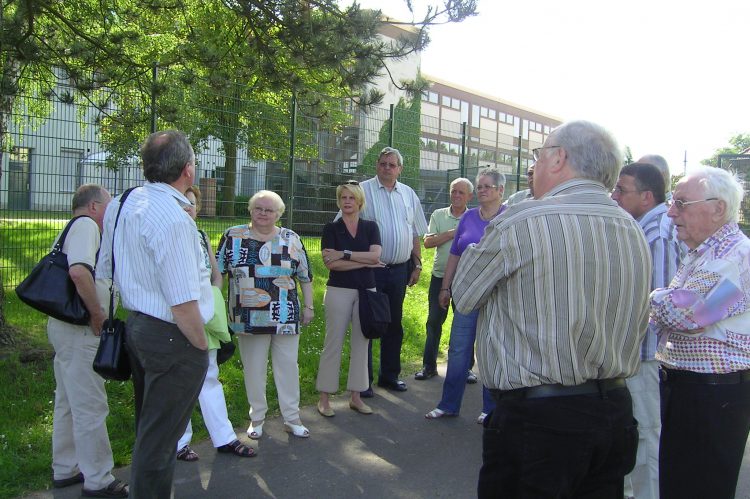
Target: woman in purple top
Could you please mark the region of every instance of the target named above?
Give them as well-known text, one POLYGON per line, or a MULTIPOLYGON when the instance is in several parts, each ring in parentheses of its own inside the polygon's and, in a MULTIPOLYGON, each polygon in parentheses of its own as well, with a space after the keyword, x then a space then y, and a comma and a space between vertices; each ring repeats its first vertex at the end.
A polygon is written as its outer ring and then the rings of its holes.
MULTIPOLYGON (((439 297, 440 305, 446 308, 450 301, 450 288, 461 254, 470 244, 479 242, 489 221, 504 211, 506 207, 502 205, 505 177, 497 168, 484 168, 478 174, 476 180, 476 190, 479 207, 468 210, 462 217, 457 227, 447 263, 439 297)), ((447 416, 458 416, 466 384, 466 373, 470 366, 473 357, 478 311, 474 311, 469 314, 462 314, 454 310, 449 346, 447 370, 443 386, 442 398, 437 407, 424 415, 428 419, 435 419, 447 416)), ((483 387, 483 410, 476 422, 482 423, 485 417, 495 406, 487 388, 483 387)))

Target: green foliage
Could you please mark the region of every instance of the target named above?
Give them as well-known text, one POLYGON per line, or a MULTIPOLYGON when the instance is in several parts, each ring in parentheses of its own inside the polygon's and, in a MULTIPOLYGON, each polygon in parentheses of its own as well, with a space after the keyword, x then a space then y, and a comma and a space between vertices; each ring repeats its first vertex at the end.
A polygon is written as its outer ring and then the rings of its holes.
POLYGON ((718 165, 718 157, 722 154, 739 154, 750 148, 750 134, 739 134, 730 138, 729 141, 730 146, 717 149, 713 155, 709 158, 702 160, 701 163, 705 165, 717 167, 718 165))

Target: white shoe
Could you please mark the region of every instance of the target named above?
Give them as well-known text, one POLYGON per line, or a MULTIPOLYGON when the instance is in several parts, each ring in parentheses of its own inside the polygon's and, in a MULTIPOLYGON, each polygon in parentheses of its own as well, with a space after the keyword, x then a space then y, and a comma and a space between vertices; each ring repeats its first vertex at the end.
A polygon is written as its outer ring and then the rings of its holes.
POLYGON ((306 427, 301 424, 298 425, 287 422, 284 422, 284 430, 289 433, 292 433, 295 437, 304 438, 308 438, 310 435, 309 431, 306 427))
POLYGON ((250 439, 257 440, 261 438, 263 434, 263 428, 264 420, 257 423, 252 421, 247 430, 247 434, 250 439))
POLYGON ((487 413, 482 412, 478 417, 476 423, 479 424, 483 424, 484 421, 487 415, 487 413))

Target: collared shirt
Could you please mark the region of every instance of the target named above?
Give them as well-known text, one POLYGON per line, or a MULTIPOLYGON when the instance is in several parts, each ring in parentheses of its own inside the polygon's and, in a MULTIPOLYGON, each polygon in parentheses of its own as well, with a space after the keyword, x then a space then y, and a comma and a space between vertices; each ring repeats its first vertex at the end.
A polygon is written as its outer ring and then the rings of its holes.
POLYGON ((456 309, 463 314, 478 308, 477 342, 478 366, 486 387, 505 390, 548 384, 578 385, 588 380, 633 376, 640 366, 640 345, 647 327, 647 303, 651 271, 650 256, 643 232, 635 220, 616 205, 602 184, 584 179, 576 179, 559 184, 543 198, 516 204, 490 222, 480 242, 467 248, 461 257, 452 289, 456 309))
POLYGON ((704 373, 726 373, 750 369, 750 241, 740 230, 736 223, 728 223, 686 255, 676 275, 668 287, 654 290, 651 296, 651 319, 660 330, 656 359, 671 368, 704 373))
POLYGON ((381 260, 387 264, 399 264, 407 261, 411 254, 415 237, 420 237, 427 231, 427 223, 421 203, 415 192, 408 186, 397 181, 394 188, 390 191, 382 185, 376 176, 359 184, 364 190, 366 202, 365 208, 360 214, 362 218, 377 222, 380 231, 382 247, 381 260))
POLYGON ((531 199, 534 199, 531 193, 530 189, 525 189, 515 193, 508 198, 504 203, 507 206, 511 206, 520 202, 531 199))
MULTIPOLYGON (((143 187, 135 189, 125 201, 115 233, 115 281, 120 291, 121 300, 124 308, 146 314, 171 323, 176 323, 170 307, 197 300, 204 324, 210 320, 214 312, 214 302, 210 279, 210 269, 206 268, 200 245, 200 236, 193 220, 183 209, 189 202, 182 193, 165 183, 146 183, 143 187)), ((108 205, 105 215, 101 249, 97 269, 97 277, 110 277, 112 273, 111 259, 112 237, 115 221, 120 203, 119 196, 108 205)))
MULTIPOLYGON (((665 203, 661 203, 643 215, 638 221, 644 232, 651 253, 653 269, 650 289, 664 288, 670 283, 678 269, 682 253, 681 243, 676 237, 671 221, 667 215, 668 208, 665 203)), ((656 352, 658 330, 655 324, 650 324, 641 348, 641 360, 653 360, 656 352)))
MULTIPOLYGON (((462 216, 468 210, 464 210, 461 216, 455 217, 451 211, 451 206, 438 209, 431 214, 427 235, 438 234, 443 233, 456 228, 462 216)), ((435 251, 432 274, 433 276, 442 278, 444 275, 452 240, 449 240, 444 243, 436 247, 435 251)))

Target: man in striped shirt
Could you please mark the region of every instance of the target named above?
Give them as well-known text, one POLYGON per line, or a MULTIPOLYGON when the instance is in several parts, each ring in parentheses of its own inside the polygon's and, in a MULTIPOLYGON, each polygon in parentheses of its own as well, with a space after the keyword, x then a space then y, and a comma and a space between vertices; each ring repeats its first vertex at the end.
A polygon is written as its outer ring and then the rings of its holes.
POLYGON ((480 309, 477 331, 478 366, 483 381, 495 397, 498 407, 484 420, 483 461, 478 487, 479 497, 572 497, 623 498, 623 478, 634 466, 638 431, 633 423, 632 400, 623 379, 636 373, 640 363, 640 346, 647 327, 647 302, 651 271, 649 249, 641 229, 635 220, 608 196, 618 177, 623 155, 611 135, 594 123, 579 121, 565 124, 552 131, 542 148, 535 149, 535 199, 516 204, 490 223, 480 243, 465 249, 452 288, 455 306, 462 314, 480 309))
MULTIPOLYGON (((635 163, 624 166, 617 183, 611 197, 639 223, 643 230, 650 249, 653 268, 650 289, 663 288, 670 283, 678 268, 681 254, 680 244, 671 228, 672 224, 667 215, 668 208, 665 202, 664 178, 658 168, 648 163, 635 163)), ((635 469, 625 479, 625 496, 647 499, 659 499, 659 440, 661 428, 659 377, 659 364, 655 359, 657 340, 657 328, 651 323, 641 346, 641 366, 637 374, 626 381, 633 399, 634 413, 639 427, 639 443, 635 469)))
MULTIPOLYGON (((380 340, 381 353, 378 385, 393 391, 407 391, 407 386, 399 377, 401 369, 400 356, 403 337, 402 311, 407 285, 412 286, 418 282, 422 268, 421 255, 421 237, 427 230, 427 224, 421 203, 413 189, 397 180, 403 168, 403 157, 397 149, 386 147, 380 153, 376 167, 377 176, 361 183, 366 199, 365 207, 361 214, 362 218, 374 221, 379 225, 382 246, 381 261, 387 265, 383 268, 375 268, 376 288, 389 296, 392 319, 387 332, 380 340), (409 274, 410 260, 414 269, 409 274)), ((373 380, 371 342, 368 354, 368 367, 370 384, 373 380)), ((372 397, 372 391, 370 386, 361 396, 372 397)))

